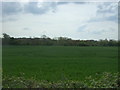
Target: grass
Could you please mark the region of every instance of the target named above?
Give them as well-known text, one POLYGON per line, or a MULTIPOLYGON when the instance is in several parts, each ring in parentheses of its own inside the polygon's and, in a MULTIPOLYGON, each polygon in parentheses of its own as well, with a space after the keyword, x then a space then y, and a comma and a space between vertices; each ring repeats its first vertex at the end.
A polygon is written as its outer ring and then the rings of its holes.
POLYGON ((109 72, 114 73, 118 71, 118 48, 116 47, 80 47, 66 46, 68 47, 60 46, 3 46, 3 59, 2 63, 3 67, 3 76, 15 76, 17 77, 21 75, 21 73, 25 73, 22 76, 28 79, 33 77, 39 81, 43 80, 50 81, 69 80, 74 80, 78 81, 83 80, 90 75, 94 77, 96 73, 100 74, 104 72, 109 72))

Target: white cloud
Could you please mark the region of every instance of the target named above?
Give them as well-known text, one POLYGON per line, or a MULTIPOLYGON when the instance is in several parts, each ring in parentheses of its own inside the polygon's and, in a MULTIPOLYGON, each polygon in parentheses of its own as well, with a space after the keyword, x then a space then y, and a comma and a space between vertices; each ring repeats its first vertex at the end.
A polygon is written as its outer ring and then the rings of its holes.
POLYGON ((81 39, 85 39, 83 38, 90 39, 97 39, 95 40, 100 39, 105 39, 105 38, 109 39, 113 39, 117 40, 118 38, 118 25, 114 22, 106 21, 102 21, 104 22, 99 22, 95 23, 97 22, 88 23, 85 29, 84 28, 84 32, 82 29, 82 32, 78 32, 81 37, 81 39))
MULTIPOLYGON (((34 36, 39 37, 43 34, 45 34, 50 37, 52 37, 50 38, 62 36, 69 37, 75 39, 106 39, 104 38, 113 39, 117 39, 117 23, 113 21, 105 20, 101 20, 97 17, 97 12, 99 3, 88 3, 84 4, 66 3, 68 4, 57 5, 57 7, 55 11, 52 9, 51 9, 44 14, 38 15, 27 13, 22 13, 18 15, 19 14, 12 16, 8 16, 11 18, 16 18, 18 19, 12 22, 10 20, 5 22, 3 22, 3 32, 10 34, 12 36, 16 37, 20 37, 27 36, 25 37, 34 36), (90 22, 91 19, 97 19, 95 18, 99 19, 98 22, 90 22), (25 30, 23 29, 28 28, 30 29, 25 30), (81 26, 83 29, 83 30, 80 28, 81 26), (84 28, 82 27, 83 25, 84 27, 84 28)), ((40 8, 42 7, 41 5, 40 8)))

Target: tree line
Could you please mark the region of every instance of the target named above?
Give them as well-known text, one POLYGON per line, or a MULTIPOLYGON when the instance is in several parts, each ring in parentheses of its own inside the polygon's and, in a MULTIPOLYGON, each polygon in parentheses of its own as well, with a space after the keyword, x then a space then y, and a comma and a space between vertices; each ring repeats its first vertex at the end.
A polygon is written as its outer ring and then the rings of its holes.
POLYGON ((36 37, 32 38, 31 37, 29 38, 23 38, 25 37, 21 38, 16 38, 12 37, 5 33, 3 33, 2 44, 3 45, 34 45, 49 46, 118 46, 118 43, 120 43, 116 40, 106 40, 108 39, 102 40, 98 40, 100 41, 94 40, 72 40, 71 38, 65 37, 57 37, 52 39, 46 36, 47 35, 42 35, 41 38, 36 37))

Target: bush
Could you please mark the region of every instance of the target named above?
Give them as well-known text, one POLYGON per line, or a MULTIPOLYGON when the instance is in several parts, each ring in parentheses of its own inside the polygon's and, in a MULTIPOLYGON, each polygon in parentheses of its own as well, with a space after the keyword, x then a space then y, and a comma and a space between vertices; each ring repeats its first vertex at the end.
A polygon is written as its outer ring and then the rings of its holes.
POLYGON ((119 75, 120 75, 119 73, 111 73, 105 72, 101 74, 97 74, 97 72, 94 78, 92 76, 86 77, 87 78, 83 81, 77 81, 67 80, 54 82, 50 81, 46 81, 44 80, 38 81, 33 78, 29 79, 25 79, 25 78, 21 76, 19 77, 11 76, 13 77, 5 76, 3 78, 3 88, 116 88, 120 87, 120 79, 119 75))

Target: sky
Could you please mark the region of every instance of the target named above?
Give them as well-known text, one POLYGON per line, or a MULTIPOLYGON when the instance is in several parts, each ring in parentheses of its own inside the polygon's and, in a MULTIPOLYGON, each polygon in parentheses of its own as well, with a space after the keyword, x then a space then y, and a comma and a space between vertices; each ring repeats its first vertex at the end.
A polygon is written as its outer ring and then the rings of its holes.
POLYGON ((43 35, 45 35, 51 38, 58 37, 68 37, 74 39, 78 39, 83 40, 92 39, 96 40, 105 39, 113 39, 117 40, 118 38, 118 3, 116 2, 41 2, 35 1, 37 2, 32 2, 26 1, 28 2, 2 2, 2 18, 0 19, 0 23, 2 23, 2 32, 14 37, 40 37, 43 35))

